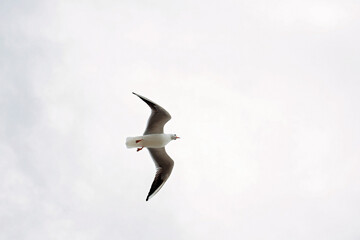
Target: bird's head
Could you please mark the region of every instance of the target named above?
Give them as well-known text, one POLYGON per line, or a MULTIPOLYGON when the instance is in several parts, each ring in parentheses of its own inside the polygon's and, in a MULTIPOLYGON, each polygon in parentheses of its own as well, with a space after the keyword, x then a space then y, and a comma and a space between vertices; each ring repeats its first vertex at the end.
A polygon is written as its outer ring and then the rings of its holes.
POLYGON ((176 140, 177 139, 181 137, 177 137, 176 134, 172 134, 171 137, 172 140, 176 140))

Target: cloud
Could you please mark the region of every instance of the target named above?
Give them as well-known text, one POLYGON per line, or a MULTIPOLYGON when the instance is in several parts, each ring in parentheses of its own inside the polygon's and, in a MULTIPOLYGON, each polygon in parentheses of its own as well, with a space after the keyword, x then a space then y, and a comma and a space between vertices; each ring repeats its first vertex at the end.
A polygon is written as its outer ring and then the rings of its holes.
POLYGON ((2 2, 0 55, 0 115, 1 237, 5 239, 139 239, 152 237, 180 239, 207 238, 285 239, 292 238, 325 239, 355 238, 359 235, 358 216, 359 153, 358 68, 355 56, 359 34, 352 29, 359 21, 351 14, 357 6, 348 2, 285 3, 271 4, 261 1, 247 3, 221 2, 165 2, 156 4, 144 2, 34 2, 30 5, 19 2, 2 2), (173 118, 164 128, 181 136, 181 141, 167 145, 168 154, 175 160, 175 167, 171 177, 157 196, 146 204, 145 199, 155 173, 154 165, 146 151, 136 153, 125 148, 125 137, 143 133, 150 110, 144 103, 132 95, 133 90, 168 108, 173 118))

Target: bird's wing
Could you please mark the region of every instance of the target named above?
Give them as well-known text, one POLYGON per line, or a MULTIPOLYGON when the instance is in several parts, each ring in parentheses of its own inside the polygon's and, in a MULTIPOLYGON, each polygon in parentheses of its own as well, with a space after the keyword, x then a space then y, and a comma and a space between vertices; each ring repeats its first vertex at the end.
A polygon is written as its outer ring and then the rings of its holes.
POLYGON ((133 94, 134 94, 140 98, 147 104, 148 104, 152 111, 150 116, 148 120, 147 126, 145 130, 144 135, 153 134, 159 134, 163 133, 163 129, 165 124, 171 119, 171 115, 163 108, 157 104, 146 98, 133 92, 133 94))
POLYGON ((147 201, 157 193, 165 183, 166 181, 169 177, 172 171, 174 165, 174 161, 170 158, 166 152, 164 147, 162 148, 148 148, 148 149, 153 160, 156 166, 157 170, 155 177, 155 178, 152 184, 146 200, 147 201))

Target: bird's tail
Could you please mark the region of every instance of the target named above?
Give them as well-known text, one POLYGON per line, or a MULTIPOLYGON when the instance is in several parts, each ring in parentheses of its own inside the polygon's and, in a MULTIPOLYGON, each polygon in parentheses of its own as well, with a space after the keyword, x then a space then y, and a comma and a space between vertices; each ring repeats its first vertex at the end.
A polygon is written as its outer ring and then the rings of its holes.
POLYGON ((126 140, 126 147, 129 148, 136 148, 140 146, 140 144, 139 144, 135 141, 140 140, 141 140, 141 137, 127 137, 126 140))

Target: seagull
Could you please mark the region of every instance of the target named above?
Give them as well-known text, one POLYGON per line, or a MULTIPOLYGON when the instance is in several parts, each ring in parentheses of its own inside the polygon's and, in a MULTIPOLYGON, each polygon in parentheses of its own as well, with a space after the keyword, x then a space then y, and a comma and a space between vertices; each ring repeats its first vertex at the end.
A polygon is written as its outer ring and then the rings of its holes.
POLYGON ((174 162, 165 151, 165 147, 170 141, 175 140, 179 138, 174 134, 165 134, 163 130, 165 124, 171 119, 171 115, 163 108, 157 104, 150 100, 140 95, 133 92, 133 94, 137 96, 145 102, 151 109, 151 114, 148 120, 147 126, 142 136, 131 137, 127 137, 126 142, 127 148, 137 148, 137 153, 145 147, 148 149, 157 169, 155 177, 148 194, 145 201, 147 201, 155 195, 161 188, 165 183, 169 177, 172 171, 174 164, 174 162))

